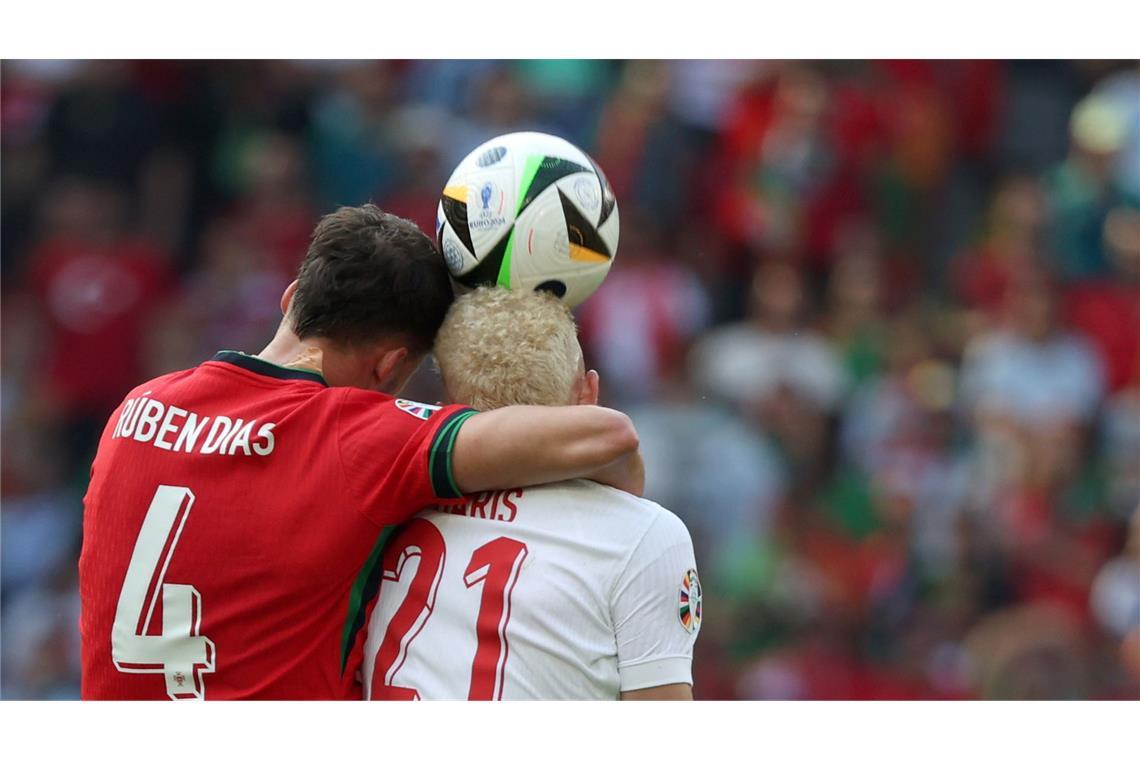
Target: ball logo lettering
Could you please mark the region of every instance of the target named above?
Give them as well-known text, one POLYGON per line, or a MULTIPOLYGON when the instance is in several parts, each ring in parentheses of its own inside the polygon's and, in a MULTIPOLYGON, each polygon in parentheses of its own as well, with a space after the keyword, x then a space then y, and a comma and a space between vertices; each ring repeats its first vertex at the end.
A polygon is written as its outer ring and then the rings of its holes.
POLYGON ((472 204, 476 205, 475 214, 468 222, 469 229, 476 231, 483 231, 497 228, 507 224, 507 220, 503 212, 505 205, 505 194, 494 182, 488 181, 481 184, 478 191, 478 200, 472 204))
POLYGON ((586 211, 597 211, 600 207, 601 199, 597 184, 588 177, 581 177, 574 182, 573 189, 578 200, 586 211))

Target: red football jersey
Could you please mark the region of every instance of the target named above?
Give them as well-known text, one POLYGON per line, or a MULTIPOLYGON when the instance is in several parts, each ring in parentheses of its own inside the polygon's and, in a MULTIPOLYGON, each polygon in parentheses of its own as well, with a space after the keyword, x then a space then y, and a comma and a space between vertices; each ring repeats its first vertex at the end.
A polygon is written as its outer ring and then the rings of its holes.
POLYGON ((284 368, 244 354, 224 351, 195 368, 160 377, 134 389, 109 419, 98 448, 86 497, 80 573, 83 699, 154 699, 169 698, 356 699, 362 695, 357 678, 366 608, 379 582, 374 572, 387 527, 399 523, 424 506, 460 497, 451 475, 451 449, 460 426, 475 411, 463 406, 434 407, 355 388, 329 388, 318 373, 284 368))

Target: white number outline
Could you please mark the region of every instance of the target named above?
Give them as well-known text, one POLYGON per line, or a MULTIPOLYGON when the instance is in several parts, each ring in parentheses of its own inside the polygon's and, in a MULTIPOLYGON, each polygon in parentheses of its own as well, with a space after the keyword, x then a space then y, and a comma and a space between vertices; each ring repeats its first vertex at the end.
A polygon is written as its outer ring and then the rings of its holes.
POLYGON ((117 670, 124 673, 160 673, 164 675, 167 694, 172 699, 205 699, 204 674, 215 671, 215 645, 209 638, 200 635, 202 606, 200 594, 193 585, 165 583, 165 575, 195 500, 195 494, 187 487, 159 485, 149 506, 134 547, 118 601, 111 634, 112 659, 117 670), (163 604, 162 634, 147 635, 161 591, 163 604))

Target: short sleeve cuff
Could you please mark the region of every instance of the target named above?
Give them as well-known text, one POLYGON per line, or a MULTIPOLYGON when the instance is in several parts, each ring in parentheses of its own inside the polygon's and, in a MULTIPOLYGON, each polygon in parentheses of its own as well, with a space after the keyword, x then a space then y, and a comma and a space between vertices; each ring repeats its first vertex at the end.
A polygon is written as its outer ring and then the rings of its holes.
POLYGON ((428 464, 433 490, 437 497, 447 499, 461 498, 463 494, 455 483, 452 472, 452 450, 459 430, 465 421, 475 414, 475 410, 467 408, 454 413, 443 421, 436 433, 429 451, 429 460, 428 464))
POLYGON ((625 665, 619 664, 620 688, 622 692, 655 687, 669 684, 684 683, 691 685, 693 682, 691 672, 692 661, 691 656, 675 656, 625 665))

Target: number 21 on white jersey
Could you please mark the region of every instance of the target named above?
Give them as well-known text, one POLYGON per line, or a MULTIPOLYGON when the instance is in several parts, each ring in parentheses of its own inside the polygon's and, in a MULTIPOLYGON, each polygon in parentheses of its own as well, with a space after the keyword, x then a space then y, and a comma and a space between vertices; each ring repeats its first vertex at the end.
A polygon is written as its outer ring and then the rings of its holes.
MULTIPOLYGON (((409 522, 385 550, 383 555, 381 594, 385 582, 400 583, 409 559, 418 557, 418 564, 407 586, 406 595, 389 622, 373 660, 365 665, 365 699, 414 700, 421 698, 418 691, 395 683, 415 638, 428 622, 434 609, 447 554, 445 541, 438 528, 428 520, 417 518, 409 522)), ((474 624, 477 644, 472 662, 468 700, 498 700, 502 698, 505 667, 509 654, 508 631, 512 593, 528 551, 525 543, 501 536, 479 546, 473 551, 463 574, 463 582, 470 593, 479 593, 479 609, 474 624)))

